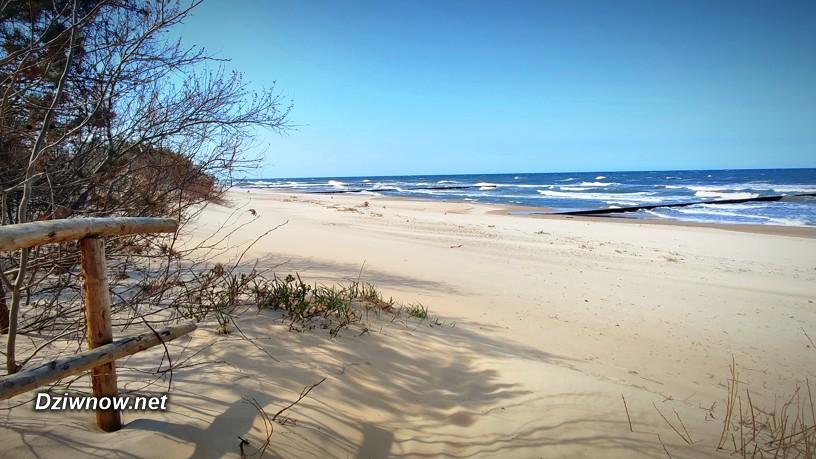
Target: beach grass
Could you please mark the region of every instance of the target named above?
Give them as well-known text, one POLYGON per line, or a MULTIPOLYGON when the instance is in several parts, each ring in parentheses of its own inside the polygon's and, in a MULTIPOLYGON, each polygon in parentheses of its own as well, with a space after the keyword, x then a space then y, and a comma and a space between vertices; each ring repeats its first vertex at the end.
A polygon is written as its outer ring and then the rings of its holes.
POLYGON ((419 319, 424 320, 429 318, 429 308, 425 306, 420 303, 413 303, 408 305, 405 309, 409 317, 411 317, 419 319))

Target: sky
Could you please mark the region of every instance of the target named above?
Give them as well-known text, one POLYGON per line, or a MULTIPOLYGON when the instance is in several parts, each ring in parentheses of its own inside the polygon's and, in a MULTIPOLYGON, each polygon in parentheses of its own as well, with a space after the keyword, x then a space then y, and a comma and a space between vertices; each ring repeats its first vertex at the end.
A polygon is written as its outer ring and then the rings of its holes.
POLYGON ((816 1, 809 1, 535 1, 318 1, 302 0, 238 2, 206 0, 178 30, 185 43, 201 45, 258 87, 273 85, 295 104, 289 120, 299 127, 285 135, 261 131, 251 153, 264 156, 263 166, 249 175, 266 178, 430 174, 816 167, 816 1))

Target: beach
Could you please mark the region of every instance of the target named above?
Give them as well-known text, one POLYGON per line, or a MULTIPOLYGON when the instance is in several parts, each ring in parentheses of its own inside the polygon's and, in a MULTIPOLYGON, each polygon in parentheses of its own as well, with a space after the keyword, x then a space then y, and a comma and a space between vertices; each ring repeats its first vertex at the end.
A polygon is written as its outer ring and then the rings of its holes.
POLYGON ((816 458, 816 27, 816 2, 732 4, 711 2, 320 2, 129 1, 27 1, 2 1, 0 17, 0 245, 0 458, 587 458, 816 458))
MULTIPOLYGON (((140 457, 240 457, 239 435, 255 446, 266 436, 263 419, 246 399, 254 399, 271 414, 295 400, 304 388, 327 378, 287 414, 291 420, 275 424, 268 452, 274 457, 647 457, 699 457, 728 455, 717 449, 732 360, 755 405, 772 409, 816 376, 816 352, 808 336, 816 336, 816 228, 673 224, 598 218, 513 216, 501 205, 401 199, 374 196, 235 189, 227 194, 227 205, 209 204, 183 242, 191 245, 224 226, 237 229, 222 241, 235 249, 217 255, 211 262, 233 260, 251 243, 273 227, 244 254, 243 263, 284 275, 297 272, 306 282, 330 284, 359 280, 371 283, 403 305, 420 303, 429 309, 429 320, 370 319, 366 330, 348 328, 335 337, 320 329, 295 332, 269 312, 246 312, 237 321, 242 333, 254 339, 254 345, 236 334, 218 335, 214 324, 203 323, 192 336, 169 343, 174 355, 200 363, 174 372, 168 412, 125 413, 126 429, 109 435, 96 432, 91 413, 36 413, 27 405, 6 412, 0 435, 6 455, 140 457)), ((154 349, 120 363, 120 387, 141 380, 134 368, 155 366, 162 350, 154 349)))

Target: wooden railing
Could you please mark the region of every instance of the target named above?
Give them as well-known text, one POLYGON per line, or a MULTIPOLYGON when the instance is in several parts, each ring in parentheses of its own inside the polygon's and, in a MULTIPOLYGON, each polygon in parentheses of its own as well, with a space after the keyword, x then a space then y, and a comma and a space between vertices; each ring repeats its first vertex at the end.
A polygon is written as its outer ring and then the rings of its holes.
MULTIPOLYGON (((191 332, 197 327, 192 323, 113 341, 112 332, 110 296, 106 274, 104 236, 176 232, 178 225, 175 220, 158 218, 124 217, 119 218, 92 218, 56 220, 0 226, 0 251, 8 252, 40 245, 78 240, 80 248, 87 335, 89 350, 61 359, 50 361, 36 368, 25 370, 0 378, 0 401, 51 383, 66 377, 82 373, 90 370, 93 395, 97 397, 113 397, 118 395, 115 360, 141 351, 191 332)), ((118 410, 98 410, 96 412, 97 425, 104 431, 110 432, 121 429, 121 416, 118 410)))

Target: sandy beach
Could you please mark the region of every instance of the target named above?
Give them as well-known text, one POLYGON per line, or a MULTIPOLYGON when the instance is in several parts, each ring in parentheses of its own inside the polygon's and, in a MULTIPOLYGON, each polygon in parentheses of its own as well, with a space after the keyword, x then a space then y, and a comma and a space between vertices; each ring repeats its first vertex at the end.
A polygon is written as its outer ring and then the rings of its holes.
MULTIPOLYGON (((286 223, 259 241, 245 256, 245 262, 283 274, 298 272, 306 281, 329 284, 362 278, 402 304, 419 303, 429 308, 432 320, 371 320, 368 333, 350 327, 334 339, 324 330, 293 332, 270 313, 249 311, 239 318, 240 330, 260 344, 256 347, 234 334, 218 335, 214 324, 202 324, 193 335, 170 343, 176 359, 198 363, 174 372, 168 412, 124 413, 127 428, 109 435, 97 432, 90 413, 34 413, 30 404, 3 411, 0 439, 7 457, 240 457, 238 436, 249 439, 248 452, 265 437, 264 423, 254 407, 242 400, 252 398, 272 414, 295 400, 304 387, 326 379, 288 413, 290 421, 276 425, 268 453, 276 457, 662 457, 728 456, 717 449, 732 357, 755 405, 771 409, 816 375, 816 354, 806 334, 816 337, 816 229, 731 228, 580 218, 538 218, 510 215, 501 206, 392 199, 360 195, 323 195, 237 190, 228 195, 230 206, 210 205, 185 243, 192 244, 224 225, 241 228, 223 242, 243 247, 271 228, 286 223)), ((132 388, 143 378, 136 369, 154 367, 162 352, 156 349, 120 362, 120 387, 132 388)), ((214 258, 213 262, 234 258, 241 248, 214 258)), ((26 400, 22 395, 2 405, 6 408, 26 400)))
POLYGON ((245 3, 210 0, 56 1, 0 1, 0 386, 0 458, 242 459, 299 458, 816 458, 816 2, 466 2, 286 1, 245 3))

